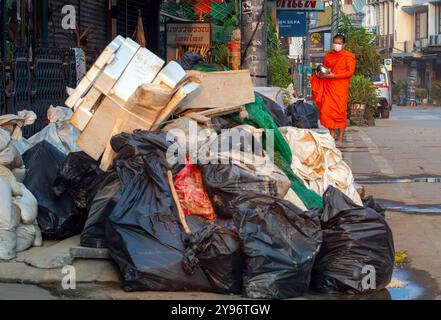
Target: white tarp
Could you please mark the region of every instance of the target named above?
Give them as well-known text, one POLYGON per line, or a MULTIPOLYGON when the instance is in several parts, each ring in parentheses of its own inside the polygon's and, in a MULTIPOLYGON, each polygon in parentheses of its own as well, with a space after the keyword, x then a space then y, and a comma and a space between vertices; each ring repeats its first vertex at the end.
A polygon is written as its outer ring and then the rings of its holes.
POLYGON ((307 187, 322 196, 329 186, 333 186, 340 190, 358 205, 363 205, 359 195, 356 189, 352 172, 350 168, 344 161, 340 150, 336 148, 334 139, 328 134, 320 134, 310 130, 291 127, 284 127, 279 129, 289 144, 293 155, 292 168, 295 173, 302 179, 307 187))

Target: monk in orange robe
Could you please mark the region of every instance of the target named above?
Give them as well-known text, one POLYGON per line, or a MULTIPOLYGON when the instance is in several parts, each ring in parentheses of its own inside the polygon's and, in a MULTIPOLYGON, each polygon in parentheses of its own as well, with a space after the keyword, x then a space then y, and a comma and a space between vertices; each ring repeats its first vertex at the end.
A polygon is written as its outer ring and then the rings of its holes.
POLYGON ((320 121, 323 126, 329 129, 331 135, 336 138, 336 130, 338 130, 338 139, 337 146, 340 147, 343 145, 343 140, 347 122, 347 109, 350 80, 355 71, 356 61, 354 54, 344 49, 346 40, 344 35, 338 34, 333 38, 333 50, 327 53, 323 61, 323 65, 332 71, 328 73, 317 72, 311 79, 312 96, 320 112, 320 121))

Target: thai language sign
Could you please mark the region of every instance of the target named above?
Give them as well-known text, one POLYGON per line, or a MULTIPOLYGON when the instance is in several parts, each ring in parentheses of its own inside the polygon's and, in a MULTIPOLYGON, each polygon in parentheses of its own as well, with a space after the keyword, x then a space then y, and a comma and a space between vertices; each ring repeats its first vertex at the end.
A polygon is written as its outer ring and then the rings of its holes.
POLYGON ((324 11, 325 9, 325 3, 322 1, 314 1, 294 0, 271 0, 269 1, 275 3, 275 6, 277 10, 282 10, 303 11, 324 11))
POLYGON ((197 46, 210 45, 211 36, 211 27, 210 23, 167 23, 167 29, 166 27, 167 37, 167 45, 173 46, 180 45, 195 45, 197 46))

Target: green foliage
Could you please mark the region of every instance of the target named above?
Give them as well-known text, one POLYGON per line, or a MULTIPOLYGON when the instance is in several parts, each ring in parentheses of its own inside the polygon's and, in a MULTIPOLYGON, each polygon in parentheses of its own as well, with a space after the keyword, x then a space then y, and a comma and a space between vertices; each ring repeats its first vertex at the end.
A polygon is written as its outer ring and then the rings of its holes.
POLYGON ((291 78, 289 72, 288 73, 289 67, 289 62, 287 56, 281 51, 277 51, 269 54, 268 59, 268 69, 269 85, 284 88, 288 87, 291 82, 291 78))
POLYGON ((349 104, 359 103, 369 105, 377 105, 378 101, 376 94, 376 89, 372 82, 369 78, 362 75, 355 75, 351 80, 349 94, 349 104))
POLYGON ((415 94, 416 92, 416 98, 419 99, 423 99, 427 98, 427 94, 428 92, 426 88, 416 88, 415 94))
POLYGON ((340 13, 339 22, 339 32, 346 36, 346 49, 350 51, 355 55, 357 62, 355 74, 362 75, 369 77, 380 73, 380 67, 382 63, 380 54, 376 45, 376 38, 375 34, 369 32, 364 28, 355 26, 351 20, 347 15, 340 13))
POLYGON ((400 96, 402 95, 406 95, 408 85, 406 81, 402 80, 395 81, 397 82, 392 83, 392 96, 394 101, 400 101, 400 96))
POLYGON ((222 43, 217 43, 219 44, 215 44, 213 49, 212 50, 212 62, 216 64, 224 65, 228 65, 228 49, 227 45, 222 43))
POLYGON ((378 99, 376 95, 376 89, 372 82, 369 78, 362 75, 355 75, 351 80, 349 94, 348 113, 352 104, 365 104, 366 106, 363 118, 363 123, 356 123, 357 125, 361 125, 365 124, 370 125, 375 125, 374 115, 377 111, 378 99))
POLYGON ((433 83, 430 89, 430 93, 433 100, 437 103, 441 103, 441 81, 437 81, 433 83))
POLYGON ((276 27, 275 23, 272 18, 271 12, 269 9, 267 13, 268 25, 267 37, 268 55, 268 82, 270 86, 275 86, 285 88, 292 82, 291 77, 289 73, 289 60, 287 54, 281 47, 281 43, 279 39, 276 31, 276 27))

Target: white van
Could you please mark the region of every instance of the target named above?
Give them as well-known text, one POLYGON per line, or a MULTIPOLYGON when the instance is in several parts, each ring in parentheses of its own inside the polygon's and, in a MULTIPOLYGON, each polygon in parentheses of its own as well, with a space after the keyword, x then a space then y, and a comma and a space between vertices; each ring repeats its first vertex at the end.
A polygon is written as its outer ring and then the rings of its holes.
POLYGON ((378 88, 376 88, 377 97, 379 98, 378 109, 378 115, 385 119, 389 118, 390 111, 392 108, 392 100, 391 83, 389 74, 384 65, 381 65, 381 73, 378 75, 372 76, 371 80, 372 80, 374 85, 378 88))

